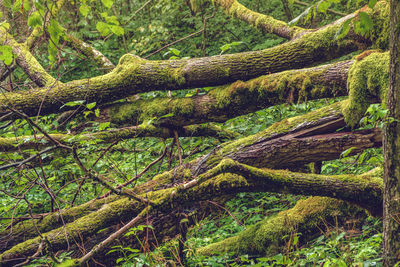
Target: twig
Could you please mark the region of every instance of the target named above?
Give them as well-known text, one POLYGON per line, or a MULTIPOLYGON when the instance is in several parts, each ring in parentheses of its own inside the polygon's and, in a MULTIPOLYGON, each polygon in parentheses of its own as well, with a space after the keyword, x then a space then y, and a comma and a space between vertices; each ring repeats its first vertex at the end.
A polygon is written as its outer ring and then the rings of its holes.
POLYGON ((38 152, 37 154, 33 155, 30 157, 24 160, 10 164, 6 165, 0 166, 0 170, 4 170, 9 168, 17 166, 19 167, 31 161, 40 156, 40 155, 53 150, 57 148, 57 146, 52 146, 54 147, 50 147, 38 152))
MULTIPOLYGON (((133 178, 126 182, 117 186, 116 185, 116 189, 120 189, 130 184, 135 181, 143 175, 154 165, 160 161, 164 158, 167 152, 167 148, 166 146, 161 156, 149 164, 143 171, 133 178)), ((111 191, 99 197, 100 199, 109 196, 111 193, 111 191)))
POLYGON ((179 166, 182 166, 182 160, 181 149, 179 139, 178 133, 175 129, 174 131, 174 134, 176 141, 178 153, 179 161, 179 166))

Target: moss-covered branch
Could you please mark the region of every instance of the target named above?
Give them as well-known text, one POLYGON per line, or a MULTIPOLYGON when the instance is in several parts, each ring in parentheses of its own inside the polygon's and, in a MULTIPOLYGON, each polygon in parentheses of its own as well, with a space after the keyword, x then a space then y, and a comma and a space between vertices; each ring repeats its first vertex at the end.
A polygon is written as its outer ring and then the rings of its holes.
POLYGON ((12 48, 12 52, 16 55, 16 62, 24 71, 33 82, 40 87, 44 86, 51 87, 61 83, 58 81, 49 74, 23 44, 19 44, 6 30, 4 27, 0 27, 0 42, 1 44, 10 46, 12 48))
MULTIPOLYGON (((231 160, 224 159, 218 165, 195 179, 185 184, 170 188, 149 192, 142 195, 152 202, 152 209, 168 213, 178 206, 214 197, 241 192, 268 191, 286 192, 290 191, 304 194, 323 195, 328 195, 339 199, 343 198, 379 214, 382 197, 381 193, 383 184, 381 179, 369 174, 357 176, 348 175, 334 176, 328 176, 312 174, 294 173, 286 171, 264 170, 237 163, 231 160)), ((62 227, 43 234, 52 244, 53 249, 64 249, 67 244, 67 239, 71 241, 82 236, 91 236, 110 223, 130 218, 134 218, 145 206, 141 203, 124 198, 105 205, 100 209, 62 227)), ((37 237, 21 243, 0 255, 0 262, 6 262, 15 258, 33 254, 41 242, 41 238, 37 237)), ((183 178, 190 179, 191 172, 183 171, 185 173, 183 178)))
MULTIPOLYGON (((330 159, 339 156, 344 149, 355 146, 354 140, 363 140, 360 144, 370 147, 378 144, 377 137, 371 132, 362 138, 358 137, 350 138, 351 133, 345 133, 327 134, 328 139, 325 145, 321 133, 332 132, 339 127, 343 126, 343 120, 339 118, 341 102, 308 114, 283 121, 272 126, 262 133, 233 142, 224 145, 210 154, 179 169, 170 171, 156 177, 142 186, 134 189, 138 195, 151 189, 156 190, 144 194, 152 203, 156 203, 158 209, 168 213, 174 206, 222 195, 251 191, 272 191, 335 196, 358 204, 369 209, 372 213, 377 214, 376 208, 381 188, 381 180, 372 176, 353 176, 349 175, 332 177, 312 174, 298 174, 286 171, 263 170, 237 163, 232 159, 256 166, 264 167, 268 166, 277 168, 288 165, 293 165, 296 161, 304 164, 307 160, 314 161, 317 154, 319 160, 330 159), (324 153, 313 153, 313 147, 298 153, 298 144, 295 149, 291 148, 285 154, 292 154, 277 161, 274 155, 279 155, 279 147, 286 152, 288 145, 288 140, 299 141, 309 140, 321 144, 324 153), (173 186, 173 181, 183 183, 191 180, 190 184, 194 186, 182 191, 182 187, 162 189, 166 185, 173 186), (193 175, 199 175, 195 180, 191 181, 193 175), (336 153, 326 153, 336 148, 336 153), (339 147, 334 139, 342 143, 339 147), (328 150, 325 146, 332 146, 328 150)), ((46 234, 56 248, 62 248, 65 244, 65 236, 60 239, 60 235, 64 235, 66 230, 71 241, 76 235, 89 236, 94 234, 100 229, 116 220, 135 216, 140 210, 142 205, 134 201, 120 199, 99 210, 77 220, 65 228, 56 229, 46 234), (107 213, 106 217, 103 212, 107 213)), ((41 240, 37 238, 20 244, 2 255, 3 259, 16 257, 22 254, 29 255, 40 244, 41 240)))
MULTIPOLYGON (((89 141, 98 142, 96 143, 111 142, 117 140, 121 140, 138 137, 154 137, 169 138, 174 137, 173 129, 157 127, 150 125, 141 125, 139 126, 134 126, 91 133, 79 135, 67 134, 49 134, 50 137, 64 144, 79 146, 82 142, 89 141)), ((238 136, 238 134, 234 132, 220 128, 221 127, 211 124, 205 124, 201 125, 192 125, 176 128, 178 135, 182 137, 191 137, 202 136, 215 137, 224 140, 230 140, 238 136)), ((4 138, 0 137, 0 151, 8 152, 20 149, 36 148, 42 146, 48 146, 52 144, 52 142, 42 135, 38 135, 34 136, 22 136, 11 138, 4 138)))
POLYGON ((351 67, 349 71, 348 85, 349 95, 349 100, 343 109, 343 113, 346 119, 347 124, 353 127, 358 124, 360 120, 364 115, 370 104, 374 101, 380 100, 385 108, 386 104, 386 98, 389 82, 389 52, 384 53, 380 53, 376 51, 367 51, 358 56, 355 62, 351 67))
POLYGON ((99 68, 101 68, 106 72, 110 72, 115 66, 112 62, 99 51, 90 45, 83 41, 69 34, 67 34, 63 36, 67 43, 74 48, 78 50, 84 55, 91 60, 92 60, 97 64, 99 68))
MULTIPOLYGON (((105 103, 141 92, 160 90, 170 90, 227 84, 239 80, 246 80, 270 73, 274 73, 296 68, 301 68, 326 61, 359 49, 360 39, 368 43, 368 39, 364 39, 360 36, 349 35, 340 40, 334 37, 344 21, 342 20, 338 23, 334 23, 314 32, 309 33, 289 42, 266 50, 183 60, 150 61, 141 59, 128 53, 121 58, 117 67, 111 72, 105 75, 58 85, 51 89, 47 88, 32 90, 22 93, 9 93, 0 96, 0 116, 8 111, 5 105, 10 105, 30 115, 36 115, 40 107, 41 114, 60 112, 60 107, 66 102, 85 99, 90 102, 105 103)), ((386 2, 379 2, 373 12, 365 10, 370 13, 376 27, 376 34, 369 36, 369 41, 375 42, 387 39, 385 22, 388 8, 386 2)))
POLYGON ((206 95, 175 99, 163 98, 129 101, 125 103, 118 103, 105 108, 102 112, 107 120, 118 125, 133 125, 157 117, 168 116, 157 121, 157 125, 170 126, 179 126, 212 121, 222 122, 234 117, 246 114, 271 106, 283 103, 295 103, 308 100, 348 95, 346 86, 348 70, 354 61, 350 60, 312 68, 287 71, 263 76, 244 82, 238 81, 230 85, 217 88, 212 90, 206 95))
POLYGON ((271 256, 280 252, 284 252, 284 246, 293 241, 289 239, 300 232, 300 244, 304 243, 311 239, 316 234, 320 234, 320 230, 325 226, 327 222, 336 222, 342 218, 355 215, 357 209, 345 202, 335 199, 324 197, 311 197, 305 200, 301 200, 292 208, 265 219, 241 232, 236 236, 224 240, 198 249, 197 253, 201 255, 218 255, 222 253, 227 253, 236 255, 243 254, 271 256))
POLYGON ((246 22, 265 33, 272 33, 278 36, 288 39, 294 38, 297 34, 305 32, 306 30, 296 26, 291 28, 286 22, 275 19, 273 17, 255 12, 247 8, 241 4, 236 0, 214 0, 213 2, 219 5, 230 15, 234 16, 234 17, 246 22))

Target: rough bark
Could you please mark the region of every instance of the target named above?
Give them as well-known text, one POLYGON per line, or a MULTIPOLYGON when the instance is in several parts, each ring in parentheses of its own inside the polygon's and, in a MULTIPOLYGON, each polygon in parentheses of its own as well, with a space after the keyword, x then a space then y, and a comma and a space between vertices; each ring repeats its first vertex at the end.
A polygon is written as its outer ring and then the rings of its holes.
POLYGON ((393 122, 387 123, 384 136, 384 189, 383 208, 384 212, 383 223, 383 231, 384 237, 383 246, 384 250, 383 252, 384 266, 394 266, 396 262, 400 260, 400 225, 399 220, 400 216, 400 122, 399 124, 400 116, 400 50, 400 1, 392 0, 390 4, 391 15, 390 16, 390 67, 389 86, 387 100, 387 106, 389 110, 389 116, 393 118, 393 122))
MULTIPOLYGON (((151 188, 155 189, 142 195, 150 199, 154 209, 167 213, 176 207, 212 197, 240 192, 257 191, 298 192, 334 196, 338 198, 342 198, 367 208, 374 214, 380 214, 376 208, 379 204, 382 188, 382 180, 369 175, 363 176, 354 176, 348 175, 331 177, 313 174, 298 174, 285 171, 264 170, 237 163, 237 161, 251 162, 256 166, 264 166, 278 167, 286 165, 283 158, 280 162, 273 161, 268 165, 269 160, 262 159, 267 155, 259 152, 260 146, 267 147, 268 139, 271 146, 280 146, 285 150, 287 143, 278 140, 286 134, 297 136, 301 143, 303 137, 323 143, 322 133, 332 132, 341 124, 331 115, 341 113, 333 107, 329 107, 307 116, 301 116, 276 124, 263 133, 236 141, 222 147, 205 157, 183 168, 163 174, 135 189, 138 194, 151 188), (181 183, 180 186, 169 188, 173 181, 181 183), (252 160, 249 153, 242 152, 253 150, 252 160), (314 138, 312 133, 320 135, 314 138), (194 180, 191 176, 197 176, 194 180), (274 143, 273 138, 277 138, 274 143)), ((104 206, 98 210, 80 218, 62 227, 44 234, 50 241, 54 249, 61 249, 66 247, 65 234, 67 231, 70 242, 81 236, 89 237, 106 226, 135 216, 144 208, 144 204, 122 198, 104 206)), ((33 254, 41 242, 41 238, 37 237, 26 241, 15 246, 1 255, 1 261, 5 262, 13 258, 33 254)), ((328 143, 337 136, 343 144, 352 139, 339 135, 327 133, 328 143)), ((367 138, 367 147, 378 145, 370 134, 367 138)), ((324 156, 331 159, 335 153, 325 153, 317 159, 324 160, 324 156)), ((350 141, 351 145, 344 146, 337 148, 336 158, 344 147, 355 146, 354 142, 350 141)), ((299 157, 293 157, 303 164, 305 160, 299 157)), ((293 155, 298 154, 296 150, 291 149, 293 155)), ((315 161, 315 157, 310 157, 310 161, 315 161)))
POLYGON ((290 69, 301 68, 323 62, 359 49, 360 41, 367 45, 370 41, 375 42, 381 39, 385 40, 386 26, 382 21, 388 5, 381 1, 374 12, 368 11, 377 26, 375 35, 371 35, 369 39, 364 39, 350 34, 346 37, 338 40, 335 36, 343 21, 329 25, 317 31, 306 34, 295 40, 266 50, 185 60, 153 61, 144 60, 129 54, 122 57, 117 67, 111 72, 105 75, 83 80, 70 82, 50 89, 46 88, 33 90, 23 93, 10 93, 0 96, 0 116, 7 112, 6 104, 22 111, 29 115, 44 114, 55 112, 60 112, 60 107, 66 102, 85 99, 90 102, 95 101, 99 104, 108 102, 141 92, 160 90, 172 90, 188 88, 221 85, 240 80, 246 80, 270 73, 274 73, 290 69), (377 34, 382 31, 382 35, 377 34))
MULTIPOLYGON (((215 137, 221 140, 230 140, 239 137, 237 133, 228 130, 224 130, 218 126, 211 124, 205 124, 201 125, 192 125, 173 129, 157 127, 151 125, 147 125, 134 126, 90 133, 80 135, 66 134, 48 134, 51 138, 60 142, 63 144, 78 146, 85 141, 92 141, 96 143, 106 143, 121 140, 139 137, 150 137, 171 138, 175 136, 173 132, 175 129, 180 137, 193 137, 202 136, 215 137)), ((11 138, 4 138, 0 137, 0 151, 5 152, 10 152, 22 149, 37 148, 52 145, 52 142, 42 135, 37 135, 35 136, 22 136, 11 138)))
POLYGON ((212 90, 207 94, 175 99, 167 98, 129 100, 125 103, 119 103, 103 107, 101 112, 104 120, 120 125, 134 125, 155 118, 159 118, 154 124, 172 127, 212 121, 223 122, 231 118, 246 114, 271 106, 283 103, 296 103, 309 100, 334 97, 347 95, 347 83, 348 71, 354 61, 351 60, 305 69, 287 71, 263 76, 245 82, 237 81, 230 85, 216 88, 212 90))
MULTIPOLYGON (((314 195, 327 195, 337 198, 346 198, 359 205, 368 206, 371 211, 376 212, 376 208, 381 203, 382 179, 368 175, 362 176, 343 175, 339 176, 326 176, 322 175, 293 173, 287 171, 263 170, 237 163, 231 160, 222 160, 216 167, 188 182, 175 187, 148 192, 142 196, 151 201, 151 210, 160 211, 166 213, 171 212, 174 208, 194 202, 228 194, 232 194, 241 192, 270 191, 286 192, 292 190, 298 192, 305 188, 310 188, 314 195), (365 203, 366 198, 370 203, 365 203)), ((52 231, 42 234, 52 245, 53 250, 65 249, 68 243, 83 236, 87 238, 100 230, 113 223, 130 218, 134 218, 148 209, 144 204, 124 198, 103 206, 97 211, 80 218, 73 222, 52 231)), ((0 262, 6 262, 27 255, 33 255, 42 241, 41 236, 21 243, 6 251, 0 255, 0 262)), ((190 178, 190 173, 185 173, 186 179, 190 178)))
POLYGON ((90 45, 79 39, 69 34, 63 36, 67 43, 69 45, 78 50, 84 55, 88 58, 94 61, 98 66, 100 68, 104 70, 104 72, 110 72, 115 66, 112 62, 99 51, 90 45))
POLYGON ((244 21, 265 33, 272 33, 276 35, 287 39, 291 39, 297 36, 296 35, 304 33, 308 31, 299 27, 291 27, 285 22, 277 20, 270 16, 258 13, 251 10, 242 5, 236 0, 215 0, 214 2, 221 6, 227 13, 239 19, 244 21))
POLYGON ((312 239, 316 234, 320 234, 321 229, 324 229, 329 222, 338 222, 350 216, 356 216, 358 210, 347 203, 339 200, 325 197, 311 197, 305 200, 301 200, 292 208, 265 219, 241 232, 237 235, 216 243, 197 249, 197 253, 201 255, 219 255, 222 253, 227 253, 237 255, 243 254, 269 256, 279 253, 285 253, 284 246, 293 241, 291 238, 300 233, 300 239, 298 245, 303 244, 312 239), (288 238, 281 238, 286 236, 288 238))
POLYGON ((16 56, 16 60, 17 64, 21 67, 28 76, 36 85, 40 87, 44 86, 51 87, 61 83, 58 81, 49 74, 46 71, 36 59, 23 44, 19 44, 7 31, 4 27, 0 27, 0 43, 12 47, 12 51, 16 56))

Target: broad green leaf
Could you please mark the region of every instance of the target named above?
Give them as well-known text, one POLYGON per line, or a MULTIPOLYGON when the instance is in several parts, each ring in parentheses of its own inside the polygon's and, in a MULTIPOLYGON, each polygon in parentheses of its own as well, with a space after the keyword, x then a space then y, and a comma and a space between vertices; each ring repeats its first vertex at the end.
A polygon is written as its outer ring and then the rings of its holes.
POLYGON ((2 45, 1 47, 0 45, 0 60, 2 60, 6 65, 10 65, 12 63, 13 57, 12 48, 10 46, 6 45, 2 45))
POLYGON ((350 29, 350 23, 352 20, 353 19, 349 19, 344 22, 336 33, 335 36, 336 39, 341 39, 345 37, 348 33, 350 29))
POLYGON ((84 103, 85 103, 86 100, 78 100, 74 101, 71 101, 66 103, 59 108, 61 109, 66 106, 71 107, 81 105, 84 103))
POLYGON ((349 155, 355 148, 356 147, 352 147, 346 150, 341 153, 340 157, 343 158, 349 155))
POLYGON ((113 4, 113 0, 101 0, 101 1, 105 7, 109 9, 113 4))
POLYGON ((6 29, 7 30, 9 30, 10 26, 10 24, 6 22, 2 22, 1 21, 0 26, 6 29))
POLYGON ((102 131, 110 127, 110 122, 103 122, 105 123, 101 123, 99 126, 99 131, 102 131))
POLYGON ((368 6, 372 9, 374 8, 376 3, 377 3, 377 0, 369 0, 368 6))
POLYGON ((327 9, 330 7, 331 3, 332 2, 328 1, 322 0, 324 1, 320 1, 317 5, 317 12, 324 13, 326 13, 327 9))
POLYGON ((124 30, 121 26, 113 25, 108 25, 108 26, 112 32, 118 36, 124 35, 124 30))
POLYGON ((96 24, 96 28, 100 33, 103 36, 105 36, 109 34, 110 32, 110 28, 109 30, 108 24, 105 23, 100 21, 96 24))
POLYGON ((106 22, 110 24, 119 25, 120 25, 120 24, 116 16, 109 16, 105 17, 106 22))
POLYGON ((362 26, 366 30, 365 34, 373 28, 373 22, 369 15, 367 13, 363 12, 359 12, 360 22, 362 26))
POLYGON ((0 18, 4 17, 3 16, 3 12, 0 11, 0 18))
POLYGON ((180 50, 173 48, 171 48, 168 50, 176 56, 179 56, 181 52, 180 50))
POLYGON ((33 28, 38 27, 36 26, 41 26, 42 24, 42 18, 39 13, 40 12, 36 11, 34 12, 29 16, 28 21, 28 25, 33 28))
POLYGON ((95 102, 90 103, 86 104, 86 108, 90 109, 89 110, 95 107, 97 103, 95 102))
POLYGON ((81 5, 79 9, 80 12, 84 17, 88 17, 86 16, 88 15, 90 11, 90 7, 85 3, 81 5))
POLYGON ((289 26, 293 26, 297 25, 298 22, 304 18, 310 13, 311 13, 313 6, 308 7, 304 12, 303 12, 298 16, 288 23, 289 26))

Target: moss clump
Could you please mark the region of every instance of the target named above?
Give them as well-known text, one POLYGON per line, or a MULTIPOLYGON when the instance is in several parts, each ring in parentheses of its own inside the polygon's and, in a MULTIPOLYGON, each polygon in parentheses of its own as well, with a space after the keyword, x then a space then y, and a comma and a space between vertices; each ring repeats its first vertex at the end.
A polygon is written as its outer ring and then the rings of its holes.
POLYGON ((124 124, 131 124, 136 125, 149 120, 153 120, 168 114, 172 114, 176 116, 189 117, 193 116, 194 110, 194 100, 191 98, 179 98, 175 99, 167 98, 156 98, 158 99, 146 100, 138 100, 131 103, 124 103, 119 105, 115 105, 110 109, 108 113, 110 117, 111 122, 119 125, 124 124))
POLYGON ((312 238, 319 230, 320 225, 335 218, 340 215, 354 214, 354 210, 349 205, 342 201, 324 197, 311 197, 305 200, 301 200, 291 209, 281 212, 274 216, 267 218, 260 222, 252 226, 235 236, 199 249, 198 253, 202 255, 214 255, 226 252, 237 255, 242 254, 272 255, 282 251, 283 247, 287 241, 282 237, 292 235, 301 232, 303 242, 312 238))
POLYGON ((389 52, 383 53, 373 53, 363 58, 359 61, 356 60, 349 70, 348 81, 347 85, 349 93, 349 99, 344 103, 342 111, 345 117, 346 123, 352 127, 356 126, 364 114, 373 99, 379 98, 382 102, 384 108, 386 105, 386 97, 389 80, 389 52))

